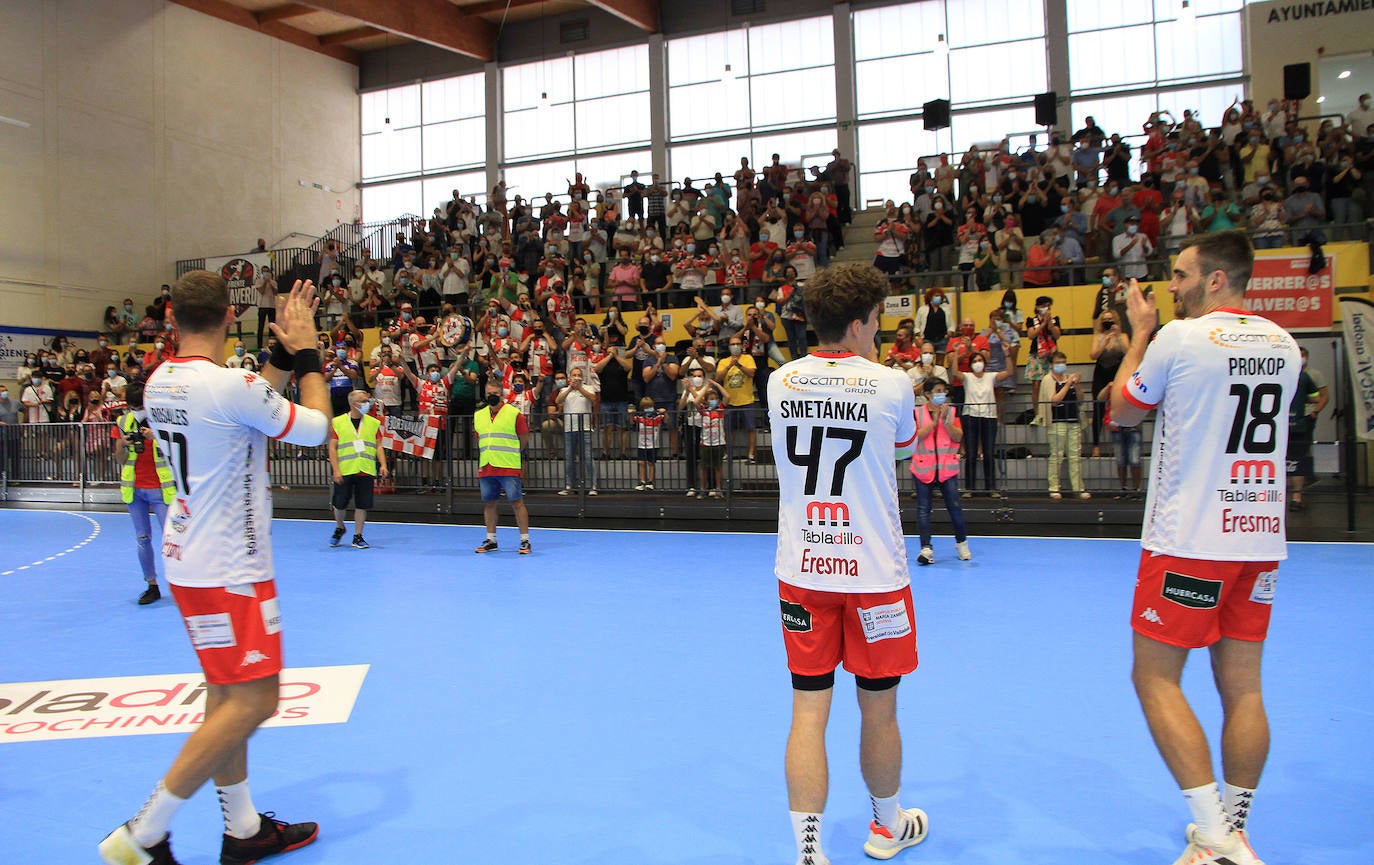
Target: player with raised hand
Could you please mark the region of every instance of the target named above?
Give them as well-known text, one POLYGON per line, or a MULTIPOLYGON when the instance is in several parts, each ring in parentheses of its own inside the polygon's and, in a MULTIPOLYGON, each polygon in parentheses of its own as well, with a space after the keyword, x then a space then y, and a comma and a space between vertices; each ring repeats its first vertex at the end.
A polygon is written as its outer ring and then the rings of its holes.
POLYGON ((817 272, 806 284, 806 318, 819 337, 820 348, 783 366, 769 378, 768 403, 780 489, 778 544, 775 571, 779 584, 782 628, 793 685, 793 715, 784 764, 799 865, 827 865, 820 832, 828 788, 825 736, 837 664, 855 675, 862 717, 860 760, 874 815, 864 852, 885 860, 926 839, 927 819, 923 810, 899 807, 902 748, 896 717, 896 689, 901 677, 917 667, 915 626, 893 460, 910 456, 916 433, 913 390, 906 375, 870 360, 888 282, 886 276, 869 264, 837 264, 817 272))
POLYGON ((1133 336, 1112 387, 1110 416, 1122 427, 1137 426, 1154 407, 1159 413, 1132 616, 1135 688, 1154 741, 1189 805, 1194 821, 1187 829, 1188 845, 1175 865, 1262 865, 1247 840, 1247 817, 1269 748, 1269 730, 1261 692, 1261 660, 1274 597, 1279 560, 1286 558, 1284 475, 1288 409, 1296 389, 1300 360, 1297 343, 1277 325, 1242 308, 1255 254, 1244 232, 1228 231, 1192 237, 1176 260, 1169 290, 1174 297, 1177 318, 1158 330, 1156 301, 1132 279, 1125 294, 1133 336), (1181 674, 1191 649, 1208 647, 1225 718, 1221 742, 1224 792, 1216 783, 1208 741, 1181 688, 1181 674))
POLYGON ((329 428, 329 395, 320 368, 313 317, 318 302, 312 284, 296 282, 288 296, 278 300, 277 320, 270 325, 278 344, 262 373, 225 368, 217 361, 234 318, 225 281, 214 273, 193 270, 174 285, 168 320, 179 330, 180 351, 155 371, 144 388, 148 420, 172 469, 176 491, 162 542, 166 576, 205 675, 207 691, 204 719, 138 813, 99 843, 100 856, 111 865, 175 865, 167 830, 176 811, 207 780, 214 778, 224 820, 220 865, 243 865, 311 843, 319 834, 316 823, 289 824, 256 811, 247 783, 247 740, 277 709, 279 674, 282 668, 281 621, 273 576, 267 448, 269 437, 301 445, 323 445, 329 428), (293 373, 299 382, 302 404, 291 403, 278 392, 293 373))

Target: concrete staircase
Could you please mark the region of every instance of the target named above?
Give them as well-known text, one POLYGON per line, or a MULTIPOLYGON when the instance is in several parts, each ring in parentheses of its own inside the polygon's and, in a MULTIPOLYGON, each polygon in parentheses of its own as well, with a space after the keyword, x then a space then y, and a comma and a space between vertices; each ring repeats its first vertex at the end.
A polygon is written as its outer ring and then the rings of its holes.
POLYGON ((845 245, 839 252, 831 257, 831 262, 850 262, 857 261, 872 262, 878 245, 873 236, 873 231, 878 222, 885 216, 886 211, 882 207, 861 211, 854 211, 853 222, 844 229, 845 245))

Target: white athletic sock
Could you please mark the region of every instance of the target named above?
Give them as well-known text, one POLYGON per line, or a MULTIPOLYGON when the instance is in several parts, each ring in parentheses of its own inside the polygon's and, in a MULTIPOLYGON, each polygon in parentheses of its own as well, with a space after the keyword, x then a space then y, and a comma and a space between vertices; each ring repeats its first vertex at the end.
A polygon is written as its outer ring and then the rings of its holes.
POLYGON ((820 813, 790 811, 790 815, 799 854, 798 865, 820 865, 827 862, 822 851, 821 835, 822 817, 820 813))
POLYGON ((237 839, 246 839, 254 837, 261 828, 261 819, 253 804, 247 779, 243 781, 229 786, 216 786, 217 792, 227 834, 237 839))
POLYGON ((171 820, 177 811, 187 800, 175 796, 169 792, 160 780, 155 789, 138 813, 129 823, 130 831, 137 843, 144 848, 152 847, 166 837, 171 820))
POLYGON ((890 830, 898 830, 898 825, 900 808, 899 791, 890 797, 882 798, 875 797, 870 794, 874 821, 880 825, 890 830))
POLYGON ((487 535, 487 540, 494 542, 497 540, 497 535, 493 532, 489 532, 487 535))
POLYGON ((1256 791, 1252 789, 1240 787, 1227 783, 1223 783, 1223 797, 1225 814, 1232 827, 1237 830, 1245 830, 1251 805, 1256 791))
POLYGON ((521 534, 521 540, 524 542, 529 542, 530 538, 530 534, 526 532, 521 534))
POLYGON ((1229 827, 1223 807, 1220 793, 1217 783, 1212 783, 1181 791, 1191 810, 1194 822, 1197 826, 1199 834, 1206 840, 1215 842, 1223 840, 1227 835, 1229 827))

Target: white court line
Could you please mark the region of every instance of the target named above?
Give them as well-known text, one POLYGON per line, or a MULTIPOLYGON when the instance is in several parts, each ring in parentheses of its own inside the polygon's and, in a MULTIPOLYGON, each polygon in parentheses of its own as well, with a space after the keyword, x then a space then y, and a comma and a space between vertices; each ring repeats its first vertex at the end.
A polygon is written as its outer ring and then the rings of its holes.
POLYGON ((65 511, 56 511, 59 513, 84 519, 92 525, 92 531, 84 540, 61 552, 12 569, 0 572, 0 576, 6 576, 21 572, 72 553, 91 543, 101 533, 101 527, 98 521, 91 517, 84 514, 65 511))

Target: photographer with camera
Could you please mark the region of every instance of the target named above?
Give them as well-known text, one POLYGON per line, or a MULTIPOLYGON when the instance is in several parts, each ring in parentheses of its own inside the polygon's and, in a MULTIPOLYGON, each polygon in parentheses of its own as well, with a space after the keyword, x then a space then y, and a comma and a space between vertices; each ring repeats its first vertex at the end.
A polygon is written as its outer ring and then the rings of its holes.
POLYGON ((144 385, 140 381, 127 384, 125 395, 128 408, 118 419, 110 434, 116 445, 116 458, 121 466, 120 483, 121 497, 133 520, 137 540, 138 556, 147 586, 137 601, 141 605, 148 605, 160 599, 155 560, 155 548, 160 549, 167 509, 175 495, 173 475, 147 422, 143 399, 144 385), (156 519, 157 534, 153 536, 149 510, 156 519))

